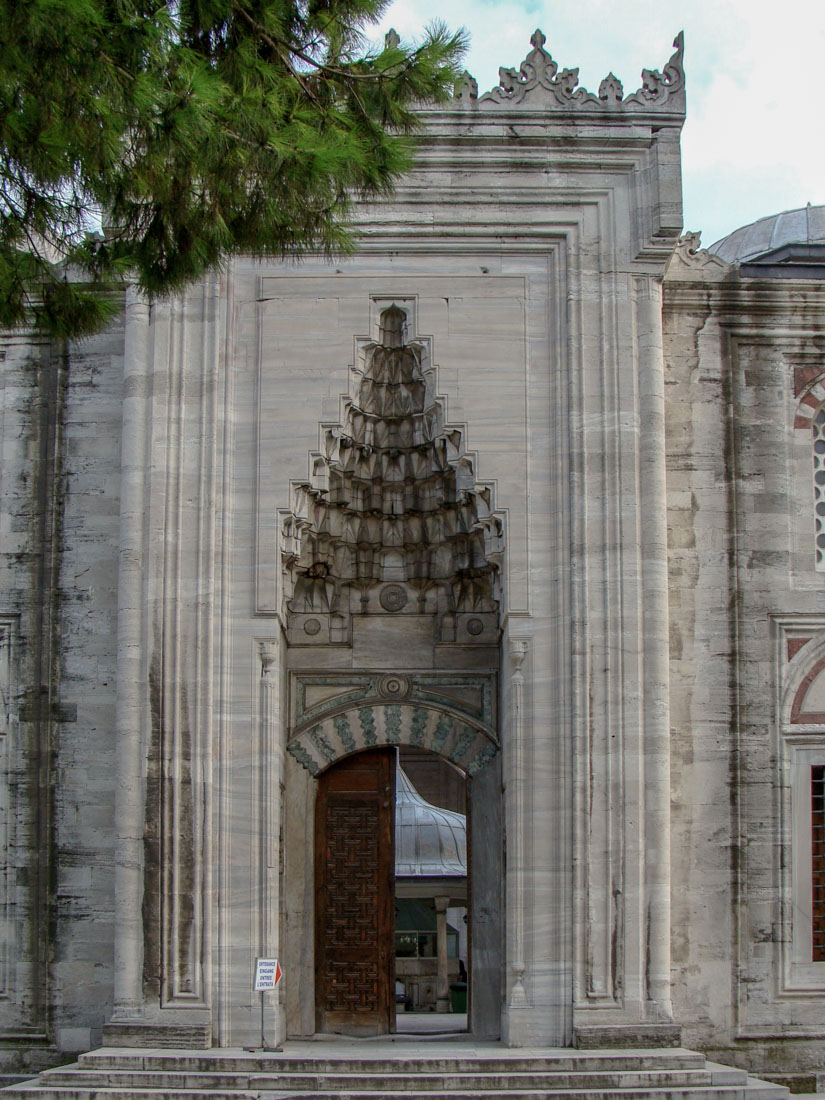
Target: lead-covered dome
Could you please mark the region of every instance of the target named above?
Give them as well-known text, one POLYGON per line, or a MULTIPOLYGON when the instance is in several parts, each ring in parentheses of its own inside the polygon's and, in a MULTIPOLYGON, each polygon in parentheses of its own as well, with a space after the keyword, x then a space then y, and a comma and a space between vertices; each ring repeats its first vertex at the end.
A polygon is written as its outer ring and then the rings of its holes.
POLYGON ((466 816, 434 806, 420 796, 400 766, 396 774, 395 849, 395 877, 461 877, 467 874, 466 851, 466 816))
POLYGON ((729 263, 746 263, 794 246, 825 245, 825 205, 809 206, 786 211, 763 218, 740 228, 708 247, 708 251, 729 263))

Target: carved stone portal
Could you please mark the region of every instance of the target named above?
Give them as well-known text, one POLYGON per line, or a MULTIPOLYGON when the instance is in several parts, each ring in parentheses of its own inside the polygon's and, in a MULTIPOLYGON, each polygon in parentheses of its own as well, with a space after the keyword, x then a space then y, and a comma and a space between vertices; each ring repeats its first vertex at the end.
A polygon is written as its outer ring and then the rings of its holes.
POLYGON ((287 909, 309 913, 305 868, 313 858, 315 869, 314 921, 296 922, 284 958, 305 992, 315 981, 315 1019, 310 1021, 298 995, 286 1007, 294 1035, 333 1030, 351 1034, 381 1034, 392 1027, 394 915, 383 915, 393 863, 392 836, 380 822, 391 798, 373 806, 368 766, 373 759, 392 761, 402 745, 432 753, 457 766, 467 776, 475 850, 484 854, 473 874, 469 923, 471 1000, 469 1026, 479 1037, 499 1038, 501 1027, 503 845, 500 752, 496 715, 504 541, 502 518, 494 512, 491 487, 478 483, 460 428, 448 425, 437 392, 429 339, 414 335, 415 301, 385 299, 376 305, 372 338, 358 338, 340 425, 322 427, 320 450, 310 458, 311 479, 293 486, 292 506, 281 527, 282 610, 287 629, 290 709, 287 743, 287 909), (315 802, 315 837, 308 826, 306 808, 315 802), (374 876, 382 860, 390 869, 384 878, 374 876))

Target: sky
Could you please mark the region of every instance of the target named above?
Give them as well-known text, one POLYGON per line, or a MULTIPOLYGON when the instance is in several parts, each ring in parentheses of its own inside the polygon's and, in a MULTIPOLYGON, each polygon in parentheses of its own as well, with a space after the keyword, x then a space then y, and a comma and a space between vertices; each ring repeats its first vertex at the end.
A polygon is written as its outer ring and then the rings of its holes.
POLYGON ((685 230, 701 231, 704 246, 761 217, 808 204, 825 204, 825 120, 825 0, 680 0, 578 0, 394 0, 380 23, 381 33, 393 26, 405 41, 412 40, 435 18, 469 30, 472 41, 464 64, 478 82, 480 94, 498 84, 498 66, 517 67, 529 51, 531 34, 539 26, 547 37, 545 46, 561 69, 579 67, 579 84, 596 93, 601 79, 611 70, 622 81, 626 96, 641 86, 641 68, 662 69, 671 55, 674 36, 684 29, 687 117, 682 137, 685 230))

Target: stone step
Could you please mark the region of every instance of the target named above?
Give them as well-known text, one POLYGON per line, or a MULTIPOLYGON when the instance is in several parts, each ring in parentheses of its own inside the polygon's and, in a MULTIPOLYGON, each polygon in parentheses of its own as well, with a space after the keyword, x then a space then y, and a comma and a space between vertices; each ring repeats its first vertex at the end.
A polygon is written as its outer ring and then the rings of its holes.
POLYGON ((745 1071, 708 1062, 698 1053, 675 1049, 607 1051, 557 1050, 519 1053, 491 1047, 482 1052, 464 1049, 370 1053, 362 1048, 353 1054, 351 1047, 314 1057, 300 1051, 290 1054, 218 1050, 194 1052, 105 1048, 82 1056, 76 1064, 46 1071, 35 1080, 5 1088, 4 1100, 191 1100, 207 1096, 212 1100, 478 1100, 704 1100, 787 1100, 788 1089, 749 1078, 745 1071))
MULTIPOLYGON (((83 1088, 58 1086, 45 1086, 36 1081, 12 1086, 3 1090, 5 1100, 75 1100, 157 1100, 203 1100, 204 1094, 203 1090, 165 1089, 127 1089, 100 1087, 83 1088)), ((263 1100, 261 1093, 254 1091, 232 1090, 209 1091, 209 1100, 263 1100)), ((266 1094, 266 1100, 275 1100, 275 1094, 266 1094)))
POLYGON ((746 1082, 735 1086, 684 1086, 645 1088, 602 1088, 529 1090, 509 1089, 504 1091, 446 1090, 437 1093, 385 1091, 378 1092, 356 1091, 267 1092, 260 1095, 268 1100, 370 1100, 433 1100, 434 1094, 440 1100, 469 1100, 481 1096, 486 1100, 578 1100, 758 1100, 787 1100, 788 1094, 759 1082, 756 1088, 746 1082))
MULTIPOLYGON (((716 1083, 708 1070, 670 1070, 597 1072, 587 1071, 544 1073, 526 1072, 491 1073, 475 1071, 463 1073, 333 1073, 243 1074, 140 1071, 92 1070, 60 1068, 41 1075, 42 1085, 68 1087, 167 1088, 216 1090, 223 1089, 259 1089, 269 1091, 293 1091, 297 1090, 394 1092, 474 1090, 480 1092, 515 1090, 557 1091, 562 1089, 645 1088, 672 1086, 704 1087, 716 1083)), ((745 1083, 745 1071, 732 1071, 735 1076, 726 1083, 745 1083)))
MULTIPOLYGON (((343 1091, 277 1092, 261 1091, 262 1100, 356 1100, 435 1100, 471 1100, 480 1096, 487 1100, 577 1100, 758 1100, 787 1100, 788 1094, 782 1089, 759 1082, 746 1081, 738 1085, 715 1086, 711 1085, 640 1088, 607 1088, 515 1089, 497 1090, 451 1089, 434 1093, 385 1090, 375 1092, 358 1090, 343 1091)), ((91 1093, 83 1100, 92 1100, 91 1093)), ((96 1092, 95 1097, 104 1095, 96 1092)))
MULTIPOLYGON (((784 1087, 748 1079, 740 1085, 660 1088, 529 1090, 484 1091, 481 1095, 487 1100, 786 1100, 788 1093, 784 1087)), ((53 1087, 34 1082, 10 1087, 4 1091, 9 1100, 95 1100, 195 1100, 204 1096, 204 1092, 196 1089, 139 1089, 96 1087, 89 1088, 53 1087)), ((284 1092, 261 1090, 216 1091, 208 1093, 210 1100, 418 1100, 433 1100, 433 1093, 397 1092, 336 1091, 284 1092)), ((476 1090, 451 1090, 437 1093, 439 1100, 469 1100, 480 1095, 476 1090)))
POLYGON ((197 1053, 164 1051, 138 1052, 132 1049, 106 1048, 79 1056, 79 1065, 85 1069, 99 1069, 242 1073, 260 1072, 333 1073, 353 1073, 496 1072, 501 1073, 520 1072, 591 1071, 595 1072, 665 1070, 702 1070, 706 1059, 699 1053, 680 1050, 589 1051, 561 1050, 544 1053, 519 1055, 510 1052, 481 1057, 458 1053, 425 1056, 402 1054, 387 1056, 324 1055, 317 1058, 297 1057, 286 1054, 231 1054, 224 1051, 197 1053))

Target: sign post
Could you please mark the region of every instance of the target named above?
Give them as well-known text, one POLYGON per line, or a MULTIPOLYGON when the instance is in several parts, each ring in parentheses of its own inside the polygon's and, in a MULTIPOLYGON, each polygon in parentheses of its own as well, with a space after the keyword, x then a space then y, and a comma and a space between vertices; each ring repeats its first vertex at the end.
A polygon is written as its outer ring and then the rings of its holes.
MULTIPOLYGON (((282 976, 282 971, 277 958, 260 958, 256 959, 253 991, 260 992, 261 1002, 261 1045, 259 1049, 263 1051, 282 1051, 282 1047, 269 1047, 265 1038, 264 1017, 264 994, 275 990, 282 976)), ((257 1048, 243 1048, 249 1051, 257 1048)))

